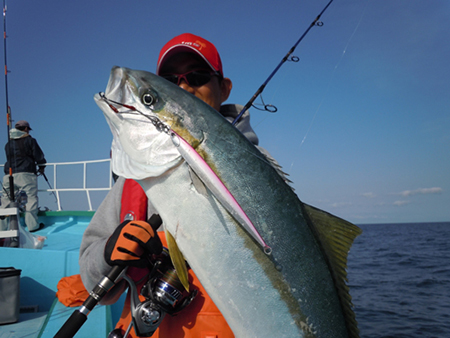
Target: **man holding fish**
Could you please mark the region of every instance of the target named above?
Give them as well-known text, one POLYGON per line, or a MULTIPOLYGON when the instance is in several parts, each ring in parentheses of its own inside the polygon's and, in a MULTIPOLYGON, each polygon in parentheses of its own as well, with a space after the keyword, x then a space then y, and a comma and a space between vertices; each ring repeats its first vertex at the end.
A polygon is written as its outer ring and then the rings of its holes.
MULTIPOLYGON (((362 231, 355 225, 300 201, 275 162, 257 145, 258 140, 250 126, 248 112, 234 125, 230 124, 241 110, 235 106, 221 106, 231 90, 231 81, 224 78, 220 58, 214 46, 204 39, 184 33, 164 46, 159 56, 157 74, 113 66, 106 90, 95 95, 94 99, 103 112, 114 137, 112 145, 112 170, 120 176, 128 178, 119 180, 99 208, 85 234, 80 250, 80 269, 84 284, 89 289, 113 268, 114 275, 123 267, 128 267, 126 274, 141 286, 148 277, 148 270, 143 269, 150 254, 153 260, 165 255, 162 245, 167 248, 178 278, 176 291, 190 295, 171 303, 179 310, 198 292, 192 303, 175 317, 166 316, 155 333, 156 337, 228 337, 249 338, 296 337, 357 338, 359 334, 347 283, 347 255, 353 241, 362 231), (164 233, 154 233, 163 220, 164 233), (131 186, 137 182, 144 192, 131 186), (188 273, 186 261, 193 270, 188 273)), ((141 296, 153 300, 153 292, 161 280, 175 282, 172 272, 156 281, 153 277, 142 289, 141 296)), ((123 281, 107 293, 104 303, 115 301, 125 288, 123 281)), ((127 303, 115 337, 120 337, 130 321, 127 303)), ((159 321, 153 309, 142 316, 149 322, 159 321)), ((140 303, 136 296, 131 298, 131 310, 137 319, 134 303, 140 303)), ((142 337, 144 333, 134 319, 133 326, 142 337)), ((165 313, 173 313, 169 307, 165 313)))
MULTIPOLYGON (((148 254, 158 254, 161 250, 157 233, 145 222, 151 215, 159 213, 148 201, 142 188, 133 180, 125 180, 122 176, 116 183, 97 211, 84 235, 80 251, 80 265, 82 278, 87 289, 91 290, 103 275, 105 275, 114 264, 131 265, 127 272, 136 281, 149 272, 142 262, 141 256, 148 254)), ((178 36, 169 41, 162 49, 159 56, 156 73, 171 82, 202 100, 218 111, 232 123, 243 107, 235 105, 221 105, 227 100, 233 85, 229 78, 224 77, 220 55, 213 44, 201 37, 186 33, 178 36)), ((199 293, 190 305, 175 317, 166 316, 153 337, 211 337, 230 338, 234 336, 226 321, 191 270, 189 270, 189 280, 193 289, 199 290, 199 293)), ((248 110, 235 126, 255 145, 258 146, 258 138, 250 125, 250 116, 248 110)), ((115 328, 123 335, 131 321, 129 299, 127 299, 121 319, 115 328)), ((114 303, 125 289, 125 285, 122 281, 103 299, 103 303, 114 303)), ((164 233, 160 232, 161 238, 165 245, 164 233)), ((135 332, 131 329, 130 336, 135 337, 135 332)))

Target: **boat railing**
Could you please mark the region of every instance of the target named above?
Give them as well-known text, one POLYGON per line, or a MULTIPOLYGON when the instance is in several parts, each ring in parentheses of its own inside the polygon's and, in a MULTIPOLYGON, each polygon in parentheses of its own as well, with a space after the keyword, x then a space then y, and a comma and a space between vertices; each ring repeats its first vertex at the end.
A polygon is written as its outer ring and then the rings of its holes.
POLYGON ((94 160, 70 162, 50 163, 46 163, 45 175, 38 175, 38 190, 39 206, 40 210, 87 210, 91 211, 96 210, 99 205, 113 185, 114 181, 112 175, 110 158, 109 159, 94 160))

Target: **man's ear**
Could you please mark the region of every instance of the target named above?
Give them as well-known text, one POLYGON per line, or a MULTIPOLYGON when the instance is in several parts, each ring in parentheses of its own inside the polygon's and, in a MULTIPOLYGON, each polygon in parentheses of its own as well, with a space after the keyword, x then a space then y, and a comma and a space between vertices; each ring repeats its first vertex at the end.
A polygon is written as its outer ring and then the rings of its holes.
POLYGON ((221 103, 225 102, 228 98, 230 94, 232 87, 232 81, 228 78, 223 78, 223 79, 221 83, 221 103))

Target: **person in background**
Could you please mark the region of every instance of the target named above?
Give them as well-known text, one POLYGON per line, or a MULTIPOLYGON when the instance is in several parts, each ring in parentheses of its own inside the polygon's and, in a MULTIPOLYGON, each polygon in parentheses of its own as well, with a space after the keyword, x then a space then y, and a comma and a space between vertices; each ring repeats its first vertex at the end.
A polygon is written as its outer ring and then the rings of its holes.
MULTIPOLYGON (((42 228, 44 225, 38 223, 38 189, 37 174, 43 174, 47 163, 44 154, 36 140, 29 133, 32 129, 27 121, 21 120, 16 123, 14 128, 10 130, 10 141, 5 145, 6 161, 4 168, 3 191, 1 203, 3 208, 9 204, 10 181, 9 183, 10 167, 12 170, 14 185, 14 193, 16 197, 20 191, 24 191, 27 196, 27 202, 25 206, 25 223, 31 233, 42 228)), ((6 230, 6 222, 0 222, 0 226, 2 230, 6 230)))
MULTIPOLYGON (((149 254, 158 254, 161 250, 161 243, 166 246, 164 232, 156 232, 157 224, 150 224, 145 221, 159 212, 148 201, 143 189, 134 181, 120 176, 98 209, 84 234, 80 249, 79 259, 81 278, 87 290, 92 290, 101 278, 108 273, 113 265, 128 266, 127 273, 133 280, 138 281, 148 273, 143 257, 149 254)), ((186 33, 177 36, 164 45, 159 55, 156 74, 174 83, 202 100, 218 111, 231 122, 235 119, 243 107, 233 104, 221 105, 227 100, 232 88, 232 81, 224 76, 220 55, 213 44, 199 36, 186 33)), ((168 337, 175 338, 204 337, 206 331, 210 337, 229 338, 235 337, 225 319, 206 292, 193 272, 189 269, 189 279, 192 289, 198 290, 198 294, 189 306, 173 317, 168 315, 164 319, 158 329, 152 337, 168 337)), ((255 145, 258 146, 258 138, 250 125, 250 116, 248 110, 235 126, 255 145)), ((121 319, 116 326, 115 333, 119 336, 124 334, 130 322, 130 305, 127 297, 121 319)), ((102 304, 110 304, 116 301, 125 290, 126 284, 122 280, 102 299, 102 304)), ((137 337, 133 329, 127 337, 137 337)))

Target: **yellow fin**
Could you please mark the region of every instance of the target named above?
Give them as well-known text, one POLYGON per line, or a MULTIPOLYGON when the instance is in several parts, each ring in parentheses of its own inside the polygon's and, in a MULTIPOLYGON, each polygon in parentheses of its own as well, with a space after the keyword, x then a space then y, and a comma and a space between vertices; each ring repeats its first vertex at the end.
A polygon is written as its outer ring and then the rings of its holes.
POLYGON ((186 263, 182 253, 181 253, 173 236, 165 229, 166 238, 170 257, 176 271, 179 279, 185 289, 189 292, 189 288, 188 273, 186 263))
POLYGON ((362 230, 353 224, 317 208, 304 204, 303 203, 304 211, 311 221, 312 227, 325 255, 328 260, 328 264, 334 280, 344 314, 349 337, 359 337, 359 332, 354 312, 348 285, 346 284, 347 280, 347 257, 351 246, 355 238, 362 233, 362 230))

